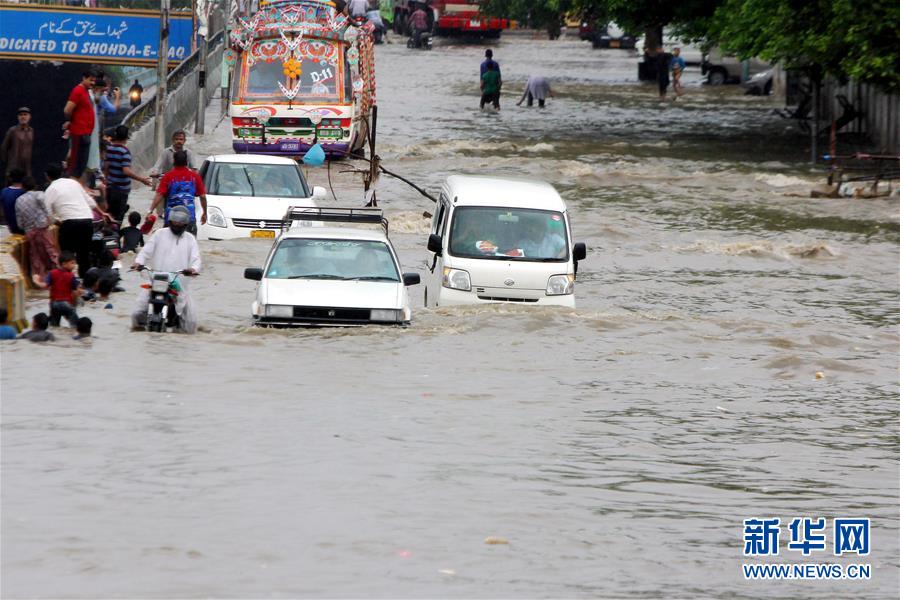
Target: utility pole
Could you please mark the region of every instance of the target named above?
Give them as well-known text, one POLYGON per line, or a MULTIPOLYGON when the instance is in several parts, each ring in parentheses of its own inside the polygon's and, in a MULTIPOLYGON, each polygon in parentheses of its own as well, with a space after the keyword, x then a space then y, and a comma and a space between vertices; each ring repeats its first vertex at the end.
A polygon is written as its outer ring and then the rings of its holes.
MULTIPOLYGON (((226 52, 223 52, 222 64, 220 74, 221 72, 221 111, 224 116, 228 107, 228 96, 230 73, 230 68, 225 57, 226 52)), ((232 3, 236 0, 224 0, 224 50, 230 49, 230 20, 232 9, 232 3)))
POLYGON ((158 51, 155 129, 154 136, 156 156, 161 156, 165 146, 165 111, 167 90, 169 22, 170 0, 160 0, 160 41, 158 51))
POLYGON ((195 134, 204 134, 205 122, 205 113, 207 104, 206 83, 207 41, 209 30, 209 10, 207 0, 198 0, 197 4, 198 20, 198 28, 197 32, 200 36, 199 57, 198 88, 198 103, 195 121, 195 134))

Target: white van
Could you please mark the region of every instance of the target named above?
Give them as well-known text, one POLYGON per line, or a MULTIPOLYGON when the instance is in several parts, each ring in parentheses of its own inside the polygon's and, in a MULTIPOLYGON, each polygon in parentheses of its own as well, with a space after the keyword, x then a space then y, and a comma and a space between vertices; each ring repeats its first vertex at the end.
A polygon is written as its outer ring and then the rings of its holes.
POLYGON ((573 244, 566 205, 553 187, 545 182, 457 175, 448 177, 442 188, 427 245, 429 252, 426 276, 425 306, 430 307, 467 304, 511 302, 575 307, 574 286, 578 261, 585 258, 586 248, 583 243, 573 244))

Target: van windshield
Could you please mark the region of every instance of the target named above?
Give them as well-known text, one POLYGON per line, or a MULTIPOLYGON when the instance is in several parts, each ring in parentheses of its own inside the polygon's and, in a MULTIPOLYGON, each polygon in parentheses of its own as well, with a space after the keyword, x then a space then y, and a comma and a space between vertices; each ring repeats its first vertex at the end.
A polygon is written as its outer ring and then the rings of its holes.
POLYGON ((449 253, 454 256, 469 258, 549 262, 566 262, 570 254, 564 215, 560 212, 530 209, 514 209, 494 207, 459 207, 455 211, 450 231, 449 253))

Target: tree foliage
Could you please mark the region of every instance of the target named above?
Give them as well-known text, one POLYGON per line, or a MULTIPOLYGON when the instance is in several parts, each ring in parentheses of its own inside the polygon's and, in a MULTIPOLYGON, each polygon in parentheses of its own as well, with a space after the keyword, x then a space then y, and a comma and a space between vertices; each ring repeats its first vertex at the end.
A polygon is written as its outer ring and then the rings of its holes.
POLYGON ((900 89, 900 44, 897 37, 900 26, 900 4, 895 1, 813 0, 725 0, 719 8, 709 26, 709 35, 725 49, 742 57, 758 56, 773 62, 782 62, 785 66, 804 69, 815 77, 828 74, 843 79, 848 77, 877 84, 887 89, 900 89))

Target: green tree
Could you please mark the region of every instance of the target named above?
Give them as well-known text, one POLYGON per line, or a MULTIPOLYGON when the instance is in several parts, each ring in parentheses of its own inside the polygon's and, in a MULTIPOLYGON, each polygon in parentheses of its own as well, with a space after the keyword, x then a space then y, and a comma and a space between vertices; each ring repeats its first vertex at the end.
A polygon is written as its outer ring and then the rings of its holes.
POLYGON ((900 26, 900 4, 894 0, 873 0, 863 1, 841 0, 724 0, 706 29, 709 36, 726 50, 744 58, 755 56, 793 68, 803 69, 816 79, 825 74, 843 79, 849 77, 877 84, 887 89, 900 89, 900 45, 896 40, 900 26))

